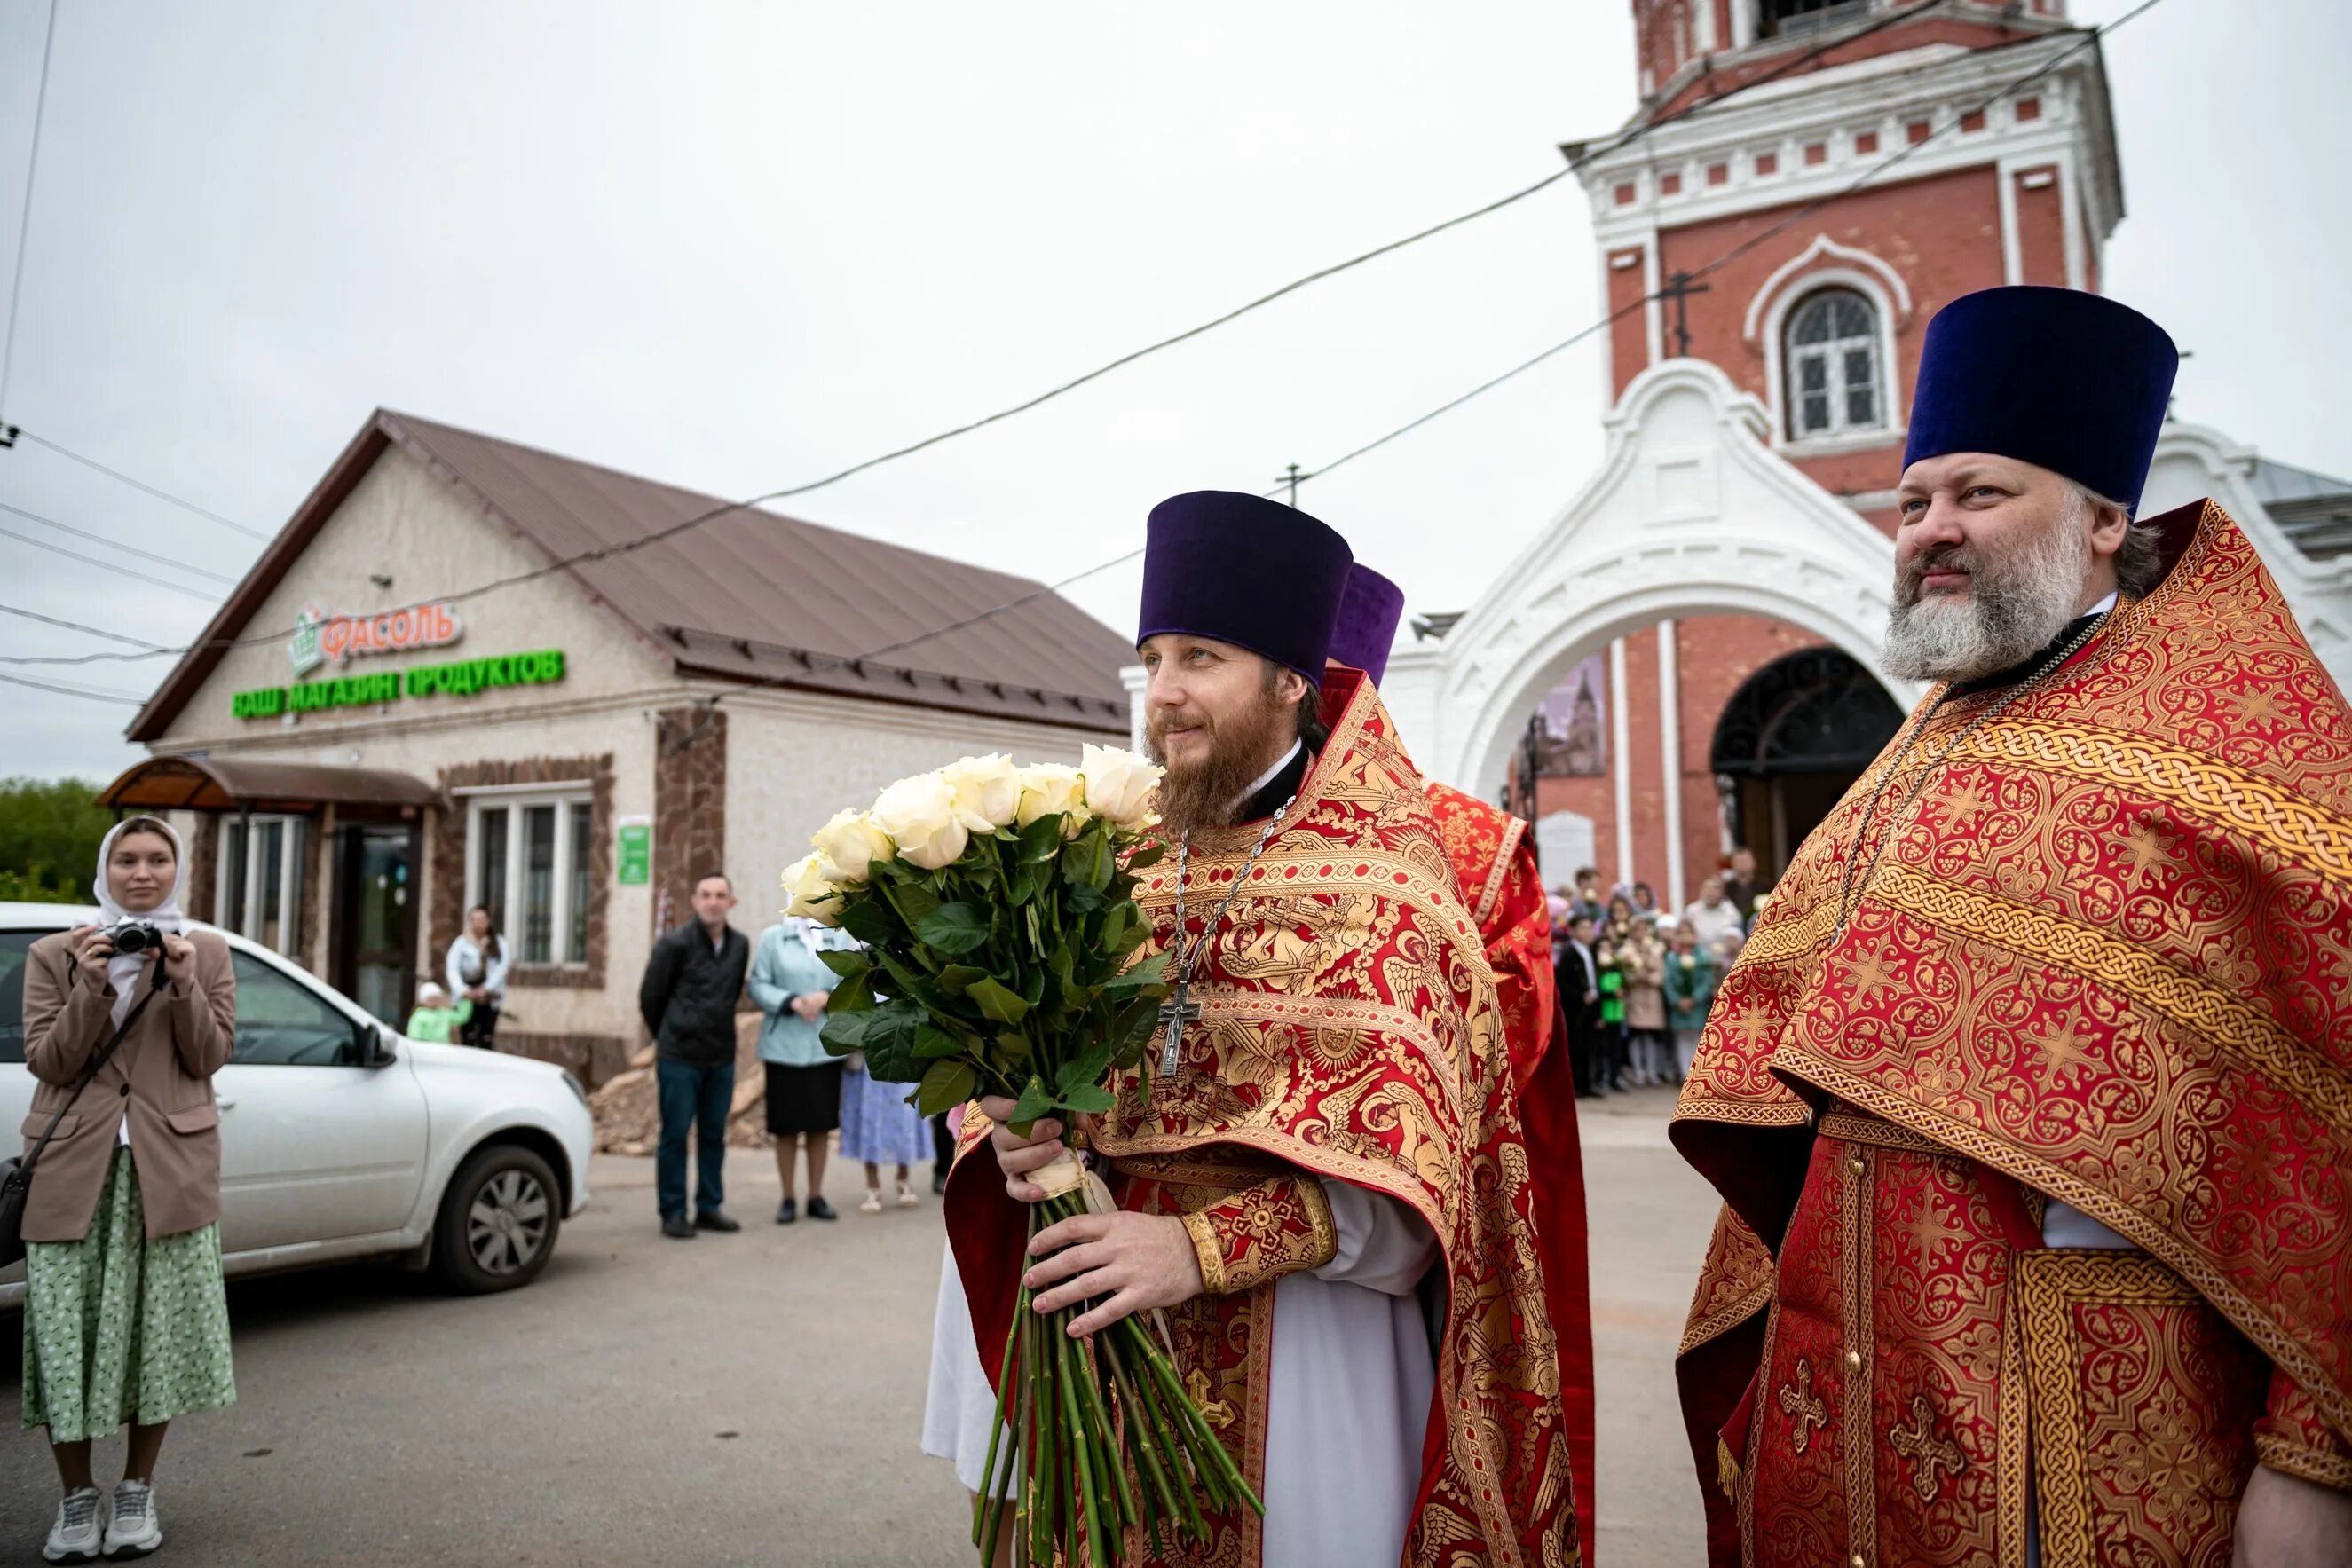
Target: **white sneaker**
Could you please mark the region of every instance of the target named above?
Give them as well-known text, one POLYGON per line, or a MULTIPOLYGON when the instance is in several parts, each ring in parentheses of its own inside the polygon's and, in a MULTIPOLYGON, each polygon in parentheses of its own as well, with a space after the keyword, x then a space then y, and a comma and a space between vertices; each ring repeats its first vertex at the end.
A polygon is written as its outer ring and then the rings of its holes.
POLYGON ((111 1561, 142 1556, 159 1548, 163 1539, 152 1485, 126 1478, 113 1490, 111 1517, 104 1534, 103 1554, 111 1561))
POLYGON ((101 1493, 94 1487, 73 1490, 61 1500, 53 1527, 45 1543, 44 1559, 50 1563, 87 1563, 98 1560, 103 1530, 101 1493))

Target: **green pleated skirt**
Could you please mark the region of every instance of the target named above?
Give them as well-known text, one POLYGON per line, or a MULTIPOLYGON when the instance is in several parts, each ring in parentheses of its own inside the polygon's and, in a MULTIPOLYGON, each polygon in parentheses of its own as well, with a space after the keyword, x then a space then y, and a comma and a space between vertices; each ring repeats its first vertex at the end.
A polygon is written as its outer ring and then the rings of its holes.
POLYGON ((89 1233, 79 1242, 27 1242, 22 1423, 26 1430, 47 1426, 53 1444, 105 1437, 127 1422, 152 1427, 192 1411, 225 1407, 236 1398, 217 1223, 158 1239, 146 1239, 138 1177, 129 1147, 117 1152, 89 1233))

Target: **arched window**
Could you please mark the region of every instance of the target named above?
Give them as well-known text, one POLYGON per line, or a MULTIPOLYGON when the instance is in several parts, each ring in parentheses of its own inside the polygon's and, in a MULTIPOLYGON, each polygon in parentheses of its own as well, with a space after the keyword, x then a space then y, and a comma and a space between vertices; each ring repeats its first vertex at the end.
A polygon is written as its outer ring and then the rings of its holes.
POLYGON ((1789 435, 1791 440, 1834 435, 1880 427, 1886 423, 1877 312, 1866 296, 1851 288, 1835 287, 1820 290, 1801 301, 1788 316, 1783 347, 1789 435))

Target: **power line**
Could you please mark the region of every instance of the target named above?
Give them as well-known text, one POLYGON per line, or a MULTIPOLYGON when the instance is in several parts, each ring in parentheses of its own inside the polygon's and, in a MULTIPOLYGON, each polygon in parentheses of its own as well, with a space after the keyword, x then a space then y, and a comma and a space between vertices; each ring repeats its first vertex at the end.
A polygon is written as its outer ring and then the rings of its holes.
POLYGON ((80 538, 104 546, 110 549, 133 555, 157 563, 233 586, 237 579, 123 543, 109 537, 72 527, 5 502, 0 502, 0 510, 80 538))
POLYGON ((0 673, 0 681, 21 686, 91 700, 111 701, 137 707, 144 706, 147 699, 114 691, 73 686, 21 676, 0 673))
POLYGON ((0 537, 13 539, 123 577, 134 579, 209 603, 215 602, 217 597, 169 580, 157 577, 101 559, 84 555, 40 538, 0 527, 0 537))
MULTIPOLYGON (((1197 325, 1134 350, 1015 404, 853 464, 815 480, 720 505, 634 539, 595 548, 443 597, 449 601, 465 601, 564 570, 659 545, 721 517, 813 493, 877 467, 1029 412, 1129 365, 1223 327, 1307 287, 1510 206, 1559 183, 1600 158, 1801 68, 1902 20, 1914 20, 1950 0, 1929 0, 1927 5, 1881 16, 1857 30, 1839 36, 1754 77, 1662 116, 1638 123, 1568 161, 1563 168, 1506 195, 1297 278, 1197 325)), ((43 437, 24 432, 28 439, 161 498, 257 538, 267 536, 68 450, 43 437)), ((234 639, 205 640, 173 651, 266 644, 283 640, 293 628, 234 639)), ((1361 455, 1360 451, 1338 460, 1324 470, 1361 455)), ((1563 342, 1540 359, 1570 345, 1563 342)))
POLYGON ((0 612, 129 644, 155 653, 169 653, 174 651, 164 646, 102 629, 1 603, 0 612))
MULTIPOLYGON (((817 489, 884 461, 936 443, 942 436, 907 447, 804 486, 772 492, 745 501, 726 503, 638 538, 593 549, 443 597, 451 601, 468 600, 575 566, 625 554, 659 543, 727 513, 817 489)), ((1602 331, 1621 319, 1664 295, 1660 290, 1642 296, 1523 361, 1378 437, 1312 470, 1302 472, 1265 493, 1270 496, 1291 485, 1323 476, 1398 439, 1538 366, 1570 347, 1602 331)), ((1859 191, 1956 128, 1973 109, 1955 116, 1918 142, 1910 143, 1869 168, 1842 188, 1795 211, 1770 228, 1742 242, 1688 274, 1691 278, 1707 276, 1840 199, 1859 191)), ((801 671, 784 680, 772 679, 744 685, 743 690, 802 680, 825 670, 873 659, 1005 612, 1087 577, 1135 558, 1142 552, 1139 548, 964 619, 872 651, 801 671)), ((2032 70, 2004 84, 1976 107, 1986 109, 2014 91, 2047 75, 2078 53, 2153 9, 2162 0, 2143 0, 2142 4, 2115 20, 2087 31, 2081 39, 2032 70)), ((1772 72, 1647 124, 1653 131, 1771 78, 1772 72)), ((166 650, 178 653, 210 645, 226 648, 276 643, 290 633, 289 630, 234 639, 213 640, 166 650)), ((1891 22, 1892 16, 1884 18, 1865 31, 1845 36, 1810 53, 1805 58, 1816 58, 1891 22)), ((678 743, 680 750, 691 744, 706 726, 699 726, 678 743)), ((1894 15, 1914 19, 1932 6, 1924 6, 1894 15)), ((127 659, 146 656, 95 654, 87 657, 127 659)), ((1003 416, 992 416, 963 428, 971 429, 1003 416)), ((1633 139, 1631 131, 1616 142, 1620 147, 1633 139)), ((714 706, 725 693, 708 700, 714 706)))
MULTIPOLYGON (((2163 0, 2143 0, 2142 4, 2115 20, 2088 31, 2084 37, 2034 69, 2007 82, 1983 100, 1956 115, 1918 141, 1912 142, 1866 170, 1846 185, 1794 211, 1767 229, 1740 242, 1686 275, 1685 284, 1714 273, 1836 202, 1861 190, 1958 127, 1966 119, 2052 72, 2074 55, 2157 6, 2163 0)), ((1397 428, 1315 469, 1298 472, 1283 483, 1287 487, 1307 482, 1390 443, 1530 370, 1665 295, 1664 288, 1647 293, 1540 352, 1397 428)), ((1896 15, 1915 16, 1929 7, 1896 15)))
POLYGON ((121 482, 154 497, 257 540, 267 540, 272 536, 160 488, 62 445, 30 430, 17 429, 16 434, 72 461, 121 482))
POLYGON ((5 413, 26 258, 28 249, 29 225, 50 62, 52 57, 58 0, 50 0, 26 171, 26 183, 9 300, 5 347, 0 349, 0 413, 5 413))

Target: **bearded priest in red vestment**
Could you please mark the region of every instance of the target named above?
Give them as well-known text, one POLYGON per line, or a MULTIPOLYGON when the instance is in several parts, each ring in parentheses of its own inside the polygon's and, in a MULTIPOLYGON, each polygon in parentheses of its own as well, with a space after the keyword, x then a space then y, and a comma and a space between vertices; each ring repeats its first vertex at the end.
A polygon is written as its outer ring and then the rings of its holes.
MULTIPOLYGON (((1168 768, 1157 803, 1172 852, 1145 873, 1138 894, 1176 987, 1141 1070, 1114 1076, 1115 1106, 1088 1129, 1121 1209, 1052 1227, 1026 1267, 1042 1311, 1091 1300, 1073 1329, 1091 1333, 1131 1312, 1164 1307, 1182 1378, 1267 1510, 1213 1515, 1206 1546, 1181 1543, 1171 1562, 1295 1568, 1577 1563, 1573 1490, 1528 1183, 1492 975, 1415 773, 1370 683, 1325 661, 1350 555, 1338 535, 1303 513, 1255 497, 1206 491, 1165 501, 1150 518, 1140 632, 1150 746, 1168 768)), ((1001 1344, 1015 1293, 1033 1172, 1055 1153, 1000 1124, 1010 1104, 984 1102, 950 1183, 949 1231, 981 1344, 1001 1344)))
POLYGON ((1686 1418, 1707 1486, 1713 1561, 1763 1565, 2277 1565, 2352 1561, 2352 716, 2242 532, 2210 501, 2133 522, 2177 365, 2173 344, 2152 321, 2083 292, 2011 287, 1956 299, 1929 325, 1907 438, 1887 668, 1936 685, 1895 739, 1801 849, 1714 1006, 1671 1135, 1726 1200, 1677 1364, 1686 1418))
MULTIPOLYGON (((1566 1046, 1566 1016, 1557 1005, 1549 907, 1527 821, 1460 790, 1432 780, 1425 791, 1465 907, 1478 925, 1496 987, 1535 1200, 1537 1240, 1560 1368, 1560 1395, 1569 1431, 1580 1535, 1588 1566, 1593 1559, 1595 1437, 1586 1200, 1572 1074, 1566 1046)), ((1331 642, 1330 662, 1362 671, 1376 686, 1381 681, 1405 603, 1400 587, 1359 562, 1352 569, 1331 642)))

